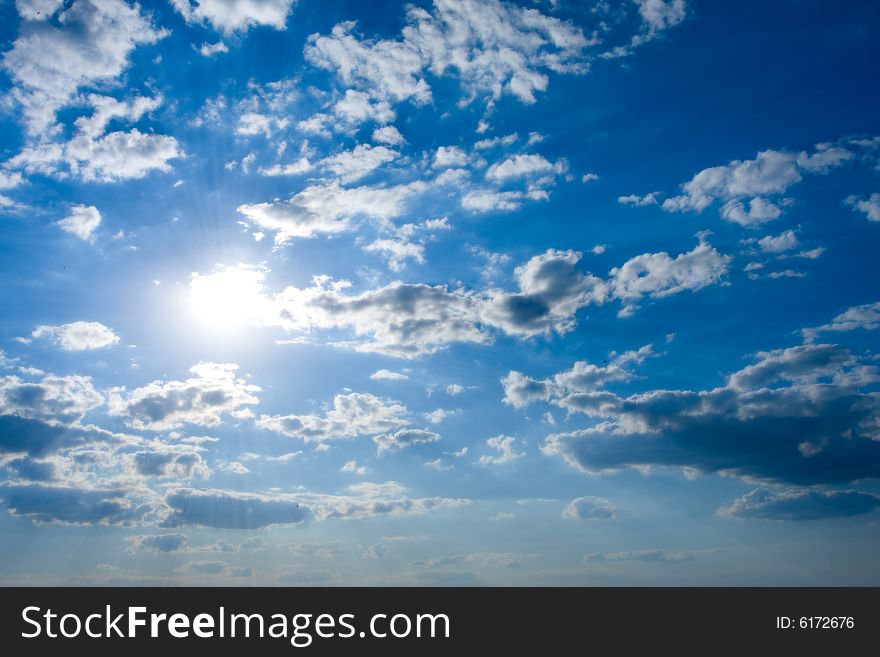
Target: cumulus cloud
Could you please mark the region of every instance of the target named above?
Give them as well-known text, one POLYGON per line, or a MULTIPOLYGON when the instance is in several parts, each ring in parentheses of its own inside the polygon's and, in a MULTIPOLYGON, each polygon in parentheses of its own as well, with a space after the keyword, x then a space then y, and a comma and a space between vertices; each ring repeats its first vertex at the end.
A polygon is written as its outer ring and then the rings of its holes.
POLYGON ((497 454, 487 454, 480 456, 479 463, 485 465, 498 465, 507 463, 525 456, 525 452, 517 452, 514 444, 516 440, 513 436, 498 435, 486 440, 486 445, 497 452, 497 454))
MULTIPOLYGON (((386 222, 402 214, 409 199, 424 190, 424 183, 416 182, 410 184, 387 187, 369 187, 344 188, 335 183, 314 185, 307 187, 286 201, 240 205, 237 210, 259 228, 274 233, 275 244, 280 246, 294 238, 311 238, 319 234, 331 234, 349 231, 351 220, 361 217, 386 222)), ((376 147, 370 151, 386 150, 382 147, 376 147)))
POLYGON ((665 253, 639 255, 611 272, 611 279, 606 280, 579 269, 581 253, 551 249, 530 259, 513 270, 517 291, 506 291, 495 287, 473 290, 436 285, 404 283, 397 281, 358 293, 349 292, 350 282, 322 276, 313 277, 313 285, 303 288, 290 286, 271 296, 263 294, 261 282, 254 291, 255 298, 246 305, 259 311, 259 323, 270 326, 277 325, 290 332, 307 333, 319 330, 349 329, 355 339, 334 343, 366 352, 375 352, 402 358, 413 358, 440 350, 453 343, 489 344, 497 331, 520 337, 568 333, 576 326, 576 313, 583 307, 602 304, 614 298, 623 300, 631 312, 634 302, 645 296, 659 298, 687 290, 695 291, 720 280, 730 259, 703 242, 695 249, 674 258, 665 253))
POLYGON ((171 0, 172 4, 188 23, 209 23, 214 29, 227 33, 243 31, 256 26, 266 26, 281 30, 285 29, 287 18, 296 0, 171 0))
POLYGON ((596 519, 608 519, 616 517, 617 508, 606 499, 593 496, 586 496, 572 500, 565 508, 562 514, 564 518, 585 520, 596 519))
POLYGON ((696 291, 719 281, 726 273, 731 257, 720 253, 708 243, 702 241, 692 251, 680 254, 674 258, 664 252, 643 254, 630 259, 621 266, 611 270, 609 283, 612 296, 623 301, 629 306, 644 297, 660 298, 686 291, 696 291))
POLYGON ((18 36, 3 58, 3 66, 13 78, 12 98, 20 104, 28 131, 32 135, 40 135, 53 126, 57 111, 72 101, 78 89, 114 82, 128 66, 131 53, 140 45, 155 43, 167 33, 154 28, 150 20, 142 14, 140 6, 117 0, 75 0, 66 7, 60 2, 40 3, 41 16, 35 16, 38 5, 27 3, 16 4, 24 20, 18 36))
POLYGON ((478 189, 467 192, 462 198, 461 204, 464 209, 476 212, 486 212, 498 210, 503 211, 512 211, 520 208, 523 200, 527 198, 527 194, 518 190, 499 191, 488 189, 478 189))
POLYGON ((456 146, 441 146, 435 151, 432 166, 436 169, 466 166, 469 161, 469 157, 465 151, 456 146))
POLYGON ((798 488, 768 489, 764 488, 754 490, 737 499, 730 505, 719 510, 720 515, 732 517, 790 521, 817 520, 829 518, 849 517, 871 512, 880 505, 880 496, 855 490, 837 491, 826 491, 798 488))
POLYGON ((793 230, 788 230, 778 235, 768 235, 758 240, 757 243, 762 252, 775 254, 782 253, 795 249, 799 246, 798 238, 793 230))
POLYGON ((582 31, 570 23, 545 15, 534 9, 522 8, 495 0, 479 2, 472 0, 444 0, 435 2, 431 11, 416 7, 409 7, 401 39, 364 40, 354 33, 354 22, 340 23, 327 35, 311 34, 305 52, 306 58, 317 66, 335 72, 346 87, 357 87, 379 98, 397 102, 409 100, 423 105, 433 98, 425 76, 426 70, 437 76, 452 74, 458 78, 468 101, 480 95, 495 99, 505 94, 513 95, 525 104, 535 102, 535 93, 546 90, 549 80, 547 73, 584 73, 588 69, 582 52, 589 44, 582 31))
POLYGON ((335 395, 332 407, 326 410, 323 415, 311 414, 307 415, 261 416, 257 422, 257 426, 291 437, 299 438, 307 442, 320 442, 332 439, 349 438, 365 435, 373 435, 398 429, 407 424, 406 416, 407 408, 398 402, 383 399, 371 394, 354 392, 335 395))
POLYGON ((372 134, 373 141, 392 146, 399 146, 404 144, 405 140, 403 136, 395 126, 384 126, 375 129, 372 134))
POLYGON ((378 448, 378 453, 399 451, 399 450, 420 444, 424 444, 437 442, 441 439, 440 435, 434 432, 420 429, 402 429, 393 433, 383 434, 374 437, 373 440, 378 448))
POLYGON ((58 178, 78 177, 86 181, 111 182, 128 179, 139 179, 154 171, 166 172, 171 170, 170 161, 184 155, 175 137, 150 133, 143 133, 136 128, 126 131, 119 130, 104 134, 109 122, 114 119, 137 121, 146 113, 155 109, 163 102, 161 95, 155 98, 139 97, 125 102, 106 96, 91 94, 86 98, 93 111, 91 115, 78 118, 75 122, 76 132, 67 142, 42 143, 24 148, 5 164, 12 168, 58 178))
POLYGON ((709 390, 652 390, 623 397, 603 390, 601 402, 569 407, 601 421, 591 428, 547 436, 542 451, 559 456, 583 472, 607 472, 629 467, 674 466, 705 473, 719 473, 754 481, 793 485, 833 484, 880 476, 880 442, 876 428, 880 425, 880 408, 876 396, 861 389, 879 380, 877 369, 840 346, 812 344, 758 353, 756 362, 729 376, 725 385, 709 390))
MULTIPOLYGON (((386 124, 394 120, 396 115, 387 101, 373 99, 367 93, 351 89, 347 89, 344 95, 333 107, 333 114, 345 124, 347 128, 355 128, 365 122, 371 121, 381 125, 386 124)), ((379 134, 390 134, 389 132, 379 134)), ((392 126, 391 130, 395 130, 392 126)))
POLYGON ((127 424, 135 428, 160 431, 178 428, 186 424, 215 426, 221 423, 223 414, 234 412, 245 406, 259 403, 259 399, 252 394, 260 388, 236 377, 237 365, 212 363, 208 362, 195 365, 188 370, 194 375, 184 381, 155 381, 145 386, 128 391, 123 387, 112 388, 108 393, 108 411, 110 415, 124 417, 127 424))
POLYGON ((866 216, 869 221, 876 222, 880 222, 880 193, 872 193, 866 197, 862 197, 851 195, 845 199, 845 203, 853 208, 853 210, 861 212, 866 216))
POLYGON ((548 173, 558 170, 557 166, 550 162, 542 156, 537 154, 517 154, 497 163, 491 165, 486 172, 486 179, 501 182, 511 179, 519 178, 548 173))
POLYGON ((228 53, 229 49, 225 42, 222 40, 212 44, 206 42, 201 45, 198 50, 199 54, 205 57, 211 57, 217 54, 228 53))
POLYGON ((384 146, 372 146, 368 144, 359 144, 354 149, 336 154, 320 161, 320 166, 329 171, 343 184, 351 183, 368 175, 383 165, 396 159, 399 153, 384 146))
POLYGON ((523 408, 531 403, 541 401, 550 401, 564 408, 572 408, 587 402, 598 404, 604 399, 604 395, 595 394, 597 390, 612 382, 627 382, 634 378, 631 367, 642 364, 646 359, 654 354, 652 345, 648 344, 637 350, 610 354, 611 360, 600 366, 584 361, 576 361, 571 369, 558 373, 552 377, 541 380, 532 379, 516 371, 510 371, 501 381, 505 394, 503 402, 516 408, 523 408))
POLYGON ((483 311, 484 320, 510 334, 526 336, 542 334, 549 334, 552 330, 562 335, 575 327, 574 315, 579 309, 590 304, 601 304, 606 300, 608 289, 606 282, 591 274, 579 272, 577 266, 582 254, 571 250, 563 251, 550 249, 544 253, 534 257, 514 270, 514 277, 520 289, 517 293, 490 292, 483 311))
POLYGON ((61 229, 85 241, 94 242, 94 232, 100 224, 101 220, 101 215, 97 208, 93 206, 77 205, 72 207, 68 216, 62 219, 57 222, 61 229))
POLYGON ((824 175, 853 157, 853 153, 845 147, 819 143, 813 153, 770 150, 760 151, 753 160, 734 160, 728 164, 704 169, 683 185, 681 195, 665 199, 662 208, 669 212, 702 211, 718 200, 722 201, 721 216, 728 221, 747 227, 755 227, 777 218, 782 214, 781 205, 787 202, 782 196, 792 185, 801 181, 804 174, 824 175))
POLYGON ((119 343, 119 338, 112 329, 98 322, 75 321, 71 323, 59 325, 40 325, 32 333, 32 337, 37 339, 44 338, 49 340, 63 350, 68 351, 80 351, 104 348, 119 343))
POLYGON ((13 415, 23 418, 64 423, 68 424, 81 419, 90 410, 102 404, 104 400, 101 394, 95 390, 90 377, 77 375, 59 376, 49 374, 44 376, 37 382, 24 381, 15 375, 0 377, 0 415, 13 415))

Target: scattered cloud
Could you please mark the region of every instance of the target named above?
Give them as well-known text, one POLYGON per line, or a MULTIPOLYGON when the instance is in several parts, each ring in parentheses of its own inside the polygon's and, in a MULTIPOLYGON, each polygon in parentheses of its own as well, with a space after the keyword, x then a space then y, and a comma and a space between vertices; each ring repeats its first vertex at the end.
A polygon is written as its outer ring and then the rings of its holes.
POLYGON ((498 452, 497 454, 487 454, 480 456, 479 463, 483 465, 501 465, 520 458, 524 456, 525 452, 517 452, 514 445, 516 438, 509 436, 500 435, 487 439, 486 444, 492 449, 498 452))
POLYGON ((103 348, 117 344, 120 339, 110 328, 98 322, 75 321, 71 323, 59 325, 40 325, 32 333, 32 337, 36 339, 46 338, 63 350, 68 351, 79 351, 103 348))
POLYGON ((602 498, 591 496, 586 496, 572 500, 565 508, 562 514, 564 518, 585 520, 600 519, 610 519, 616 516, 617 510, 615 506, 608 501, 602 498))
POLYGON ((184 381, 155 381, 145 386, 128 391, 123 386, 108 390, 108 411, 110 415, 124 417, 127 424, 135 428, 156 431, 175 429, 188 424, 215 426, 222 422, 222 415, 239 410, 244 406, 256 404, 260 401, 253 395, 260 388, 236 377, 237 365, 206 362, 195 365, 188 370, 194 376, 184 381))

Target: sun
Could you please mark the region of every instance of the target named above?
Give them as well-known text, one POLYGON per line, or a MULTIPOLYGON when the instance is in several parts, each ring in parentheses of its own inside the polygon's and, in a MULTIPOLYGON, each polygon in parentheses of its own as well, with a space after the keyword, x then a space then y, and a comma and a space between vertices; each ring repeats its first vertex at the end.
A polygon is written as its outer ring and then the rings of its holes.
POLYGON ((190 283, 190 307, 195 318, 199 323, 212 330, 219 331, 228 331, 238 329, 248 325, 260 325, 270 309, 271 300, 263 294, 265 271, 262 267, 241 264, 233 266, 220 267, 212 273, 204 275, 193 273, 190 283))

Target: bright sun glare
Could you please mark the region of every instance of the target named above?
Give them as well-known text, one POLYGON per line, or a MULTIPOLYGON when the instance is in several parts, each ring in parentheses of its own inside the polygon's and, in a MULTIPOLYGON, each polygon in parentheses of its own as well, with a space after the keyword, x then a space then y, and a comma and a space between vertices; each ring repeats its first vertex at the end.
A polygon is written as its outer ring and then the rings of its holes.
POLYGON ((265 272, 259 268, 243 265, 224 267, 208 275, 193 274, 190 284, 190 296, 191 308, 196 319, 212 330, 225 331, 237 329, 249 324, 258 324, 268 309, 269 300, 262 293, 265 272))

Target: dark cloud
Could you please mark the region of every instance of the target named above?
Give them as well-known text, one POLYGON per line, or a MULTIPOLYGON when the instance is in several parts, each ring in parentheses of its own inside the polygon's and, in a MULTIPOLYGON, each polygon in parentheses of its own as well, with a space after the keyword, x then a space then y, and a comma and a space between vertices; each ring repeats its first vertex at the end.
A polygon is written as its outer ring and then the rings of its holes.
POLYGON ((6 463, 6 467, 16 473, 19 477, 33 481, 52 481, 55 477, 55 467, 53 463, 49 462, 39 461, 28 458, 14 459, 6 463))
POLYGON ((302 523, 311 516, 311 510, 288 496, 273 496, 224 490, 177 489, 167 494, 165 501, 171 510, 163 524, 168 527, 191 525, 232 529, 256 529, 276 524, 287 525, 302 523))
POLYGON ((757 518, 771 520, 801 521, 853 516, 871 512, 880 505, 880 496, 855 490, 839 491, 822 491, 806 489, 756 489, 735 500, 730 506, 723 508, 719 511, 722 515, 744 518, 757 518))
POLYGON ((9 510, 12 515, 31 518, 36 523, 101 524, 128 525, 142 518, 148 510, 145 506, 132 505, 123 490, 94 490, 33 484, 34 485, 0 485, 0 500, 9 510))
POLYGON ((727 386, 706 391, 658 390, 622 397, 607 391, 570 396, 556 402, 563 407, 605 420, 589 429, 547 436, 543 451, 558 455, 583 471, 598 472, 638 466, 682 466, 706 473, 722 473, 764 482, 797 485, 831 484, 880 477, 880 442, 876 431, 880 423, 880 398, 859 388, 877 381, 877 366, 865 364, 845 349, 832 345, 808 345, 758 354, 758 362, 730 375, 727 386))
POLYGON ((70 427, 46 423, 39 420, 23 418, 15 415, 1 415, 0 420, 0 452, 25 452, 33 456, 43 456, 67 447, 95 442, 115 440, 111 434, 90 428, 70 427))

